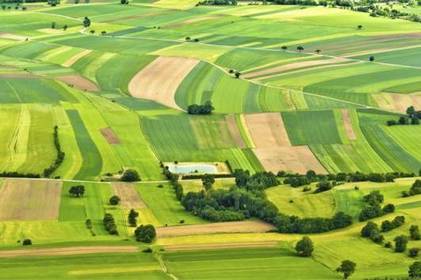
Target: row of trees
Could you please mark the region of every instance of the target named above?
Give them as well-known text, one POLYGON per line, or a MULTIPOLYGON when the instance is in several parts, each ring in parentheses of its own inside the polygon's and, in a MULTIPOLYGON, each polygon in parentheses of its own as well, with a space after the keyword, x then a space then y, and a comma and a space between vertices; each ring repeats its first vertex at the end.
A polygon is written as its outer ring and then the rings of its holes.
POLYGON ((393 120, 388 120, 386 124, 389 126, 400 125, 420 125, 421 111, 416 111, 414 107, 415 106, 411 106, 407 108, 406 112, 406 116, 402 116, 397 120, 399 121, 393 120))
POLYGON ((237 1, 238 0, 205 0, 198 3, 197 6, 202 5, 230 5, 234 6, 238 4, 237 1))
MULTIPOLYGON (((298 187, 310 184, 316 182, 323 182, 330 181, 332 185, 336 185, 337 183, 350 182, 361 182, 365 181, 376 182, 391 182, 398 178, 414 177, 417 176, 413 173, 398 172, 380 173, 371 173, 367 174, 359 172, 351 173, 346 173, 342 172, 334 174, 316 174, 313 170, 309 170, 305 175, 288 173, 284 171, 280 171, 277 173, 277 177, 284 178, 282 183, 291 185, 293 187, 298 187)), ((421 171, 420 169, 419 175, 421 175, 421 171)))
POLYGON ((58 130, 58 126, 55 126, 53 132, 54 146, 56 150, 57 154, 56 153, 56 158, 52 164, 48 167, 44 169, 43 173, 44 177, 48 177, 61 165, 64 160, 65 156, 65 153, 62 151, 59 139, 58 130))
POLYGON ((117 229, 117 225, 116 225, 114 217, 110 213, 106 213, 104 216, 103 220, 103 224, 105 228, 105 229, 109 234, 113 235, 117 235, 119 234, 117 229))

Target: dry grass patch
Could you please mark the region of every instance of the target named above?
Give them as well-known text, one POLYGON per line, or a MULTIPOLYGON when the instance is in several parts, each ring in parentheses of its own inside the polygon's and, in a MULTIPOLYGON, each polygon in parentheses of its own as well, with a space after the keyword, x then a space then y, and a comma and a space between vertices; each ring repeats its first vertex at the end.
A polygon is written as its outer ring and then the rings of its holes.
POLYGON ((405 113, 408 107, 413 106, 417 109, 417 108, 421 108, 421 95, 411 94, 402 94, 385 93, 381 94, 374 95, 374 98, 378 106, 383 109, 394 111, 402 113, 405 113))
POLYGON ((198 60, 178 57, 159 57, 135 75, 129 84, 129 91, 132 96, 155 101, 171 108, 180 109, 175 101, 175 94, 178 87, 184 79, 199 62, 198 60))
POLYGON ((205 234, 228 233, 263 233, 275 229, 273 225, 260 221, 241 221, 239 222, 231 222, 215 223, 200 225, 173 226, 169 227, 163 227, 157 228, 157 237, 170 237, 181 236, 198 235, 205 234))
POLYGON ((29 39, 28 37, 15 34, 8 33, 4 32, 0 32, 0 39, 7 39, 17 41, 24 41, 28 38, 29 39))
POLYGON ((102 134, 109 144, 120 144, 120 141, 118 137, 110 127, 106 128, 100 129, 101 134, 102 134))
POLYGON ((65 83, 72 87, 85 91, 95 92, 100 91, 98 87, 95 83, 80 75, 63 75, 65 76, 60 76, 56 78, 56 79, 65 83))
POLYGON ((349 110, 345 109, 342 109, 341 112, 345 130, 347 136, 349 140, 356 140, 357 138, 352 126, 352 122, 349 110))
POLYGON ((147 208, 146 205, 139 195, 134 186, 134 185, 127 183, 117 182, 119 183, 113 183, 112 186, 114 194, 120 197, 122 207, 128 209, 136 209, 147 208))
POLYGON ((86 254, 109 253, 134 253, 138 252, 138 248, 135 246, 85 246, 83 247, 82 246, 78 247, 50 248, 27 249, 13 250, 0 250, 0 258, 20 257, 37 256, 56 256, 79 255, 86 254))
POLYGON ((59 212, 61 189, 62 184, 60 181, 50 180, 36 180, 14 179, 6 179, 0 190, 0 220, 4 221, 21 220, 54 220, 58 218, 59 212))
POLYGON ((62 64, 62 66, 66 67, 70 67, 77 62, 77 61, 86 56, 92 52, 92 50, 85 50, 81 52, 68 59, 67 61, 62 64))

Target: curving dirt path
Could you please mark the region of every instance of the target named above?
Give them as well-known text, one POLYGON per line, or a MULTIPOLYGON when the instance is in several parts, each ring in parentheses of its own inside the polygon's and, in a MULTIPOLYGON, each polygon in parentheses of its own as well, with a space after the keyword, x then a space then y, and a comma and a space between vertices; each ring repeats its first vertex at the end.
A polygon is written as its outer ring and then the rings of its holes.
POLYGON ((187 58, 175 57, 159 57, 152 62, 136 74, 129 83, 129 91, 132 96, 145 99, 151 100, 172 108, 181 110, 175 101, 175 95, 177 89, 184 79, 199 62, 199 60, 187 58))

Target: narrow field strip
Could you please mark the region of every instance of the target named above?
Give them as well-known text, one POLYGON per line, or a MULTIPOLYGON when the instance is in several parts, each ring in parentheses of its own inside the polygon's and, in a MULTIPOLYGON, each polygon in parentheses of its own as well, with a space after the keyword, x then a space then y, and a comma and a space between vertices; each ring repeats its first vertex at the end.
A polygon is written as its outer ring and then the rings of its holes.
POLYGON ((11 250, 0 250, 0 258, 21 257, 49 256, 60 256, 79 255, 88 254, 111 253, 134 253, 138 252, 138 247, 134 246, 81 246, 79 247, 74 247, 52 248, 27 249, 11 250))
POLYGON ((157 237, 164 237, 187 236, 192 235, 213 234, 220 233, 262 233, 270 231, 275 229, 273 225, 260 221, 242 221, 238 222, 231 222, 215 223, 200 225, 173 226, 167 227, 163 227, 157 228, 157 237))
POLYGON ((217 243, 191 244, 180 244, 164 245, 165 251, 190 251, 216 249, 224 249, 229 248, 233 249, 238 248, 272 248, 278 246, 278 241, 252 241, 254 242, 223 243, 225 242, 217 243))
POLYGON ((63 63, 62 66, 66 67, 70 67, 78 61, 84 57, 88 55, 93 51, 91 50, 85 50, 73 56, 63 63))

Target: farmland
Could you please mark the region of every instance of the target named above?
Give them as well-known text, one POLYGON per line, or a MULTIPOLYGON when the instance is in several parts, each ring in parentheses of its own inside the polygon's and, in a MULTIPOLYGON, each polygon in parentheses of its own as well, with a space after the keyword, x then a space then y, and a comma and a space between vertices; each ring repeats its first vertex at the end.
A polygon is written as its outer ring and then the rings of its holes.
POLYGON ((0 279, 176 279, 342 279, 336 269, 344 259, 358 264, 350 279, 387 279, 408 277, 408 268, 420 256, 408 257, 410 248, 421 248, 421 241, 411 238, 404 253, 394 252, 396 235, 409 235, 410 226, 421 226, 421 198, 409 190, 421 174, 421 126, 416 123, 421 115, 421 24, 414 19, 421 18, 421 9, 415 4, 389 3, 388 14, 374 16, 342 5, 277 5, 270 1, 225 1, 236 5, 214 5, 192 0, 134 0, 129 2, 106 0, 64 0, 57 4, 53 1, 28 3, 2 2, 0 12, 0 163, 0 279), (360 235, 367 222, 360 217, 367 207, 367 195, 378 190, 384 199, 379 204, 381 214, 368 218, 379 225, 402 215, 406 222, 390 231, 381 232, 382 245, 360 235), (310 257, 298 257, 295 246, 305 235, 311 238, 314 248, 310 257), (140 225, 152 225, 157 236, 149 241, 139 237, 140 225), (168 165, 192 169, 176 176, 169 171, 168 165), (214 176, 207 177, 199 167, 215 168, 214 176), (389 8, 412 15, 391 17, 389 8), (393 212, 383 209, 393 203, 393 212))

